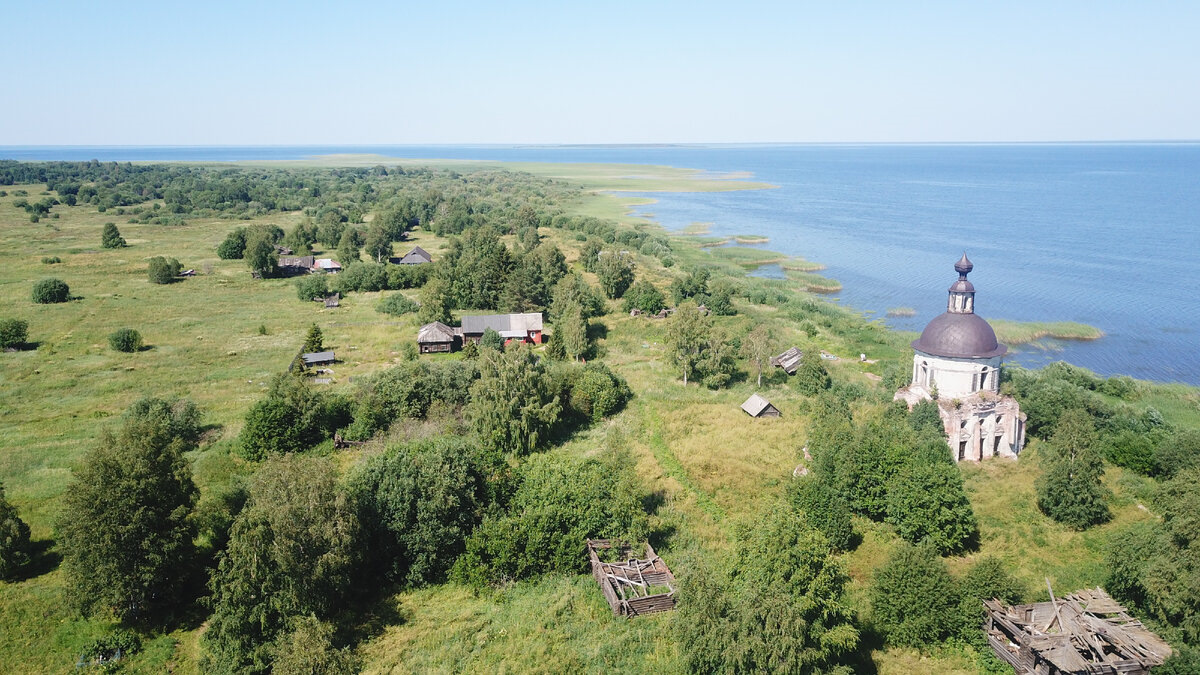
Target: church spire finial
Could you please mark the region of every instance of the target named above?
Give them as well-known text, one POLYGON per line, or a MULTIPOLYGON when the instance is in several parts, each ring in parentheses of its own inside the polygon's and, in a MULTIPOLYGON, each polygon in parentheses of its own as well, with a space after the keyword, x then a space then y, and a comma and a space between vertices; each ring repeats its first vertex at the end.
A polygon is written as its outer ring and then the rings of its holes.
POLYGON ((964 252, 959 260, 954 266, 955 271, 959 273, 961 279, 965 280, 967 274, 969 274, 973 269, 973 265, 964 252))
POLYGON ((961 314, 972 314, 974 309, 974 298, 975 290, 971 282, 967 280, 967 274, 973 270, 973 265, 964 252, 961 258, 955 263, 954 268, 959 275, 959 279, 950 286, 947 312, 961 314))

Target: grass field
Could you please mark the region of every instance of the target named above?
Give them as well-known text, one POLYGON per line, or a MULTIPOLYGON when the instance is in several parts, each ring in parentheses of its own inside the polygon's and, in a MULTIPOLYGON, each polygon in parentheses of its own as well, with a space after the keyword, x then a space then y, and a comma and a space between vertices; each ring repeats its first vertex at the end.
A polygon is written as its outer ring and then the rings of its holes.
MULTIPOLYGON (((252 280, 243 261, 217 260, 214 247, 241 221, 199 219, 177 227, 127 224, 123 217, 87 206, 54 208, 61 217, 34 224, 12 204, 11 189, 0 205, 0 316, 26 319, 36 349, 0 354, 0 478, 44 549, 28 579, 0 584, 0 662, 7 672, 70 672, 82 646, 112 627, 107 621, 77 617, 63 604, 64 582, 52 543, 54 520, 74 466, 124 409, 140 396, 188 397, 200 405, 211 428, 205 445, 190 457, 202 493, 252 468, 228 453, 246 411, 294 355, 308 326, 315 321, 338 356, 332 388, 352 388, 351 380, 395 364, 418 327, 414 316, 395 318, 374 311, 379 293, 352 294, 335 310, 298 300, 290 280, 252 280), (174 256, 198 275, 161 287, 147 282, 146 260, 157 255, 174 256), (29 298, 32 282, 50 275, 65 280, 78 298, 62 305, 34 305, 29 298), (107 334, 120 327, 138 328, 151 348, 123 355, 108 348, 107 334), (115 221, 131 246, 111 251, 99 248, 101 227, 115 221), (42 256, 60 256, 62 264, 43 265, 42 256)), ((802 397, 780 373, 766 373, 761 389, 750 372, 722 391, 683 386, 664 360, 664 322, 624 315, 611 304, 599 357, 627 379, 636 396, 622 413, 574 437, 554 452, 589 454, 610 441, 629 445, 648 494, 654 545, 680 579, 700 558, 728 547, 736 527, 773 505, 799 463, 807 429, 802 397), (738 407, 753 392, 762 393, 784 413, 779 419, 750 419, 738 407)), ((632 670, 679 672, 684 668, 672 613, 629 621, 613 617, 589 576, 555 575, 480 595, 453 584, 395 594, 381 603, 378 629, 358 648, 369 672, 562 672, 632 670)), ((1080 534, 1057 525, 1037 513, 1032 486, 1038 471, 1036 442, 1018 462, 998 460, 962 469, 981 528, 980 550, 948 562, 956 572, 981 555, 997 555, 1012 566, 1034 596, 1045 592, 1044 578, 1065 591, 1103 582, 1102 549, 1107 534, 1127 522, 1154 517, 1137 502, 1148 480, 1113 468, 1105 479, 1115 495, 1113 523, 1080 534)), ((755 322, 770 321, 777 346, 822 349, 844 358, 827 363, 836 379, 869 389, 891 363, 907 368, 909 337, 831 305, 802 319, 789 306, 756 305, 737 299, 738 315, 716 320, 731 335, 743 335, 755 322), (860 351, 879 363, 858 363, 860 351)), ((200 623, 148 638, 145 650, 128 663, 128 672, 198 672, 200 623)), ((853 607, 868 618, 867 588, 872 574, 898 541, 890 526, 857 519, 864 542, 846 557, 853 607)), ((975 660, 964 651, 881 650, 873 653, 880 673, 973 673, 975 660)), ((727 274, 745 274, 744 256, 777 255, 763 249, 730 247, 707 250, 676 237, 678 266, 705 262, 727 274)), ((1175 422, 1200 419, 1200 395, 1193 387, 1149 386, 1143 400, 1175 422)), ((640 227, 615 195, 594 195, 572 208, 640 227)), ((804 291, 815 274, 797 268, 784 280, 746 280, 786 290, 796 303, 822 302, 804 291)), ((603 174, 572 166, 574 181, 623 185, 628 167, 603 174)), ((576 266, 579 243, 571 233, 542 230, 576 266)), ((447 242, 418 230, 398 251, 417 242, 438 258, 447 242)), ((639 272, 664 285, 673 272, 639 256, 639 272)), ((289 228, 301 216, 286 213, 256 220, 289 228)), ((696 180, 689 174, 664 174, 661 185, 696 180)), ((343 468, 362 461, 361 451, 340 454, 343 468)), ((32 199, 44 186, 24 186, 32 199)))

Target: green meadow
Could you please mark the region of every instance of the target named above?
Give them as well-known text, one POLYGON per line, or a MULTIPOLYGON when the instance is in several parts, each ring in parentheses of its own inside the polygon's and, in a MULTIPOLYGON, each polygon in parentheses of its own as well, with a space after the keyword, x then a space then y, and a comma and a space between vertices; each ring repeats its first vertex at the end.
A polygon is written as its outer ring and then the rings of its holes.
MULTIPOLYGON (((27 319, 32 349, 0 354, 0 477, 40 550, 28 578, 0 585, 0 660, 8 672, 72 672, 81 647, 114 626, 109 620, 79 617, 66 605, 53 526, 74 467, 129 404, 144 396, 191 399, 204 411, 205 439, 189 459, 202 494, 250 472, 254 467, 230 452, 246 412, 296 354, 308 327, 315 322, 338 357, 329 388, 349 391, 356 380, 400 362, 419 325, 414 315, 395 318, 374 310, 382 293, 352 293, 336 309, 298 300, 293 280, 252 278, 244 260, 218 260, 214 249, 234 227, 263 222, 289 229, 303 218, 297 211, 238 220, 191 218, 182 226, 130 224, 127 217, 88 206, 58 206, 37 224, 12 204, 16 188, 38 199, 46 185, 10 186, 0 203, 0 317, 27 319), (164 286, 147 281, 148 258, 172 256, 197 274, 164 286), (74 299, 61 305, 35 305, 29 296, 33 282, 50 276, 68 282, 74 299), (140 331, 148 348, 128 355, 110 349, 106 336, 125 326, 140 331), (101 249, 101 228, 114 221, 129 247, 101 249)), ((631 448, 645 490, 655 547, 681 581, 701 559, 728 551, 737 529, 776 504, 803 458, 808 423, 802 396, 781 372, 767 372, 757 388, 752 365, 739 359, 740 376, 726 389, 684 386, 666 358, 664 321, 630 316, 611 300, 598 343, 598 357, 629 382, 635 397, 623 411, 550 451, 589 455, 617 436, 631 448), (757 391, 783 411, 780 418, 750 419, 738 406, 757 391)), ((627 620, 613 616, 590 575, 551 575, 481 592, 451 583, 390 594, 363 620, 363 639, 356 648, 368 672, 684 672, 675 612, 627 620)), ((879 407, 892 397, 880 380, 911 365, 910 336, 823 300, 820 293, 840 290, 840 284, 815 273, 821 266, 756 248, 711 245, 698 236, 672 236, 674 268, 637 253, 638 274, 663 287, 682 269, 702 263, 737 284, 736 315, 715 319, 728 336, 744 336, 757 322, 770 325, 774 346, 826 351, 841 358, 825 362, 834 379, 863 390, 862 408, 879 407), (747 278, 746 271, 770 262, 782 265, 788 279, 747 278)), ((1039 443, 1035 439, 1019 461, 995 460, 961 469, 980 528, 979 549, 947 560, 953 573, 984 556, 1000 557, 1035 598, 1044 597, 1046 579, 1063 592, 1105 583, 1104 546, 1111 533, 1130 523, 1156 519, 1146 500, 1152 480, 1113 466, 1105 476, 1114 516, 1107 524, 1080 533, 1045 518, 1034 505, 1039 443)), ((438 162, 457 171, 514 169, 580 186, 582 192, 568 210, 644 229, 656 226, 633 218, 618 191, 750 189, 770 187, 736 178, 715 180, 669 167, 438 162)), ((135 673, 198 673, 203 617, 151 636, 123 669, 135 673)), ((863 543, 842 557, 851 579, 849 599, 861 619, 870 622, 868 590, 873 573, 901 541, 891 526, 855 517, 863 543)), ((877 648, 871 653, 879 673, 976 673, 979 657, 965 647, 929 651, 877 648)), ((1200 428, 1200 394, 1191 387, 1146 384, 1138 406, 1152 405, 1175 424, 1200 428)), ((1005 340, 1024 335, 1087 339, 1073 326, 1014 326, 996 325, 1005 340)), ((542 227, 542 237, 559 246, 575 271, 582 242, 573 232, 542 227)), ((418 244, 438 258, 449 242, 419 228, 395 252, 418 244)), ((347 472, 383 448, 380 441, 338 453, 339 466, 347 472)), ((305 166, 396 164, 394 158, 324 157, 305 166)), ((406 426, 392 435, 422 433, 406 426)))

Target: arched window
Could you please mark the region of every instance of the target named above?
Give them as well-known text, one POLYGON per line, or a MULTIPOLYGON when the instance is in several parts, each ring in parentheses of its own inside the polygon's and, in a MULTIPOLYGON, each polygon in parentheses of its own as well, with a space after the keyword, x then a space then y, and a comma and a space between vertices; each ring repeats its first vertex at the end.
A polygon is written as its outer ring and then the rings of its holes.
POLYGON ((922 361, 920 368, 920 381, 924 386, 928 387, 930 384, 930 374, 927 361, 922 361))
POLYGON ((989 368, 985 365, 980 373, 979 390, 987 390, 988 388, 987 379, 988 381, 989 368))

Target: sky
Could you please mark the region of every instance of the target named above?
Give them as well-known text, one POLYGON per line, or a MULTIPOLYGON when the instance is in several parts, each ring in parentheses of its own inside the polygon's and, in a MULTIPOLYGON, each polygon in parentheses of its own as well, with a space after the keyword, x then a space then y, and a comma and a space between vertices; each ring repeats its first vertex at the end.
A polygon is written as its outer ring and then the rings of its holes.
POLYGON ((1200 3, 1180 1, 894 2, 419 2, 65 2, 11 2, 0 10, 7 28, 0 43, 5 84, 0 90, 0 145, 238 145, 496 143, 994 142, 1043 141, 1200 140, 1200 3))

